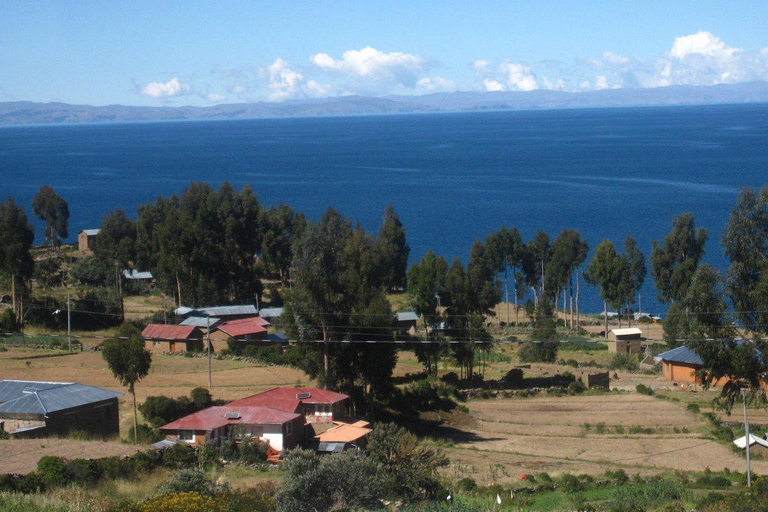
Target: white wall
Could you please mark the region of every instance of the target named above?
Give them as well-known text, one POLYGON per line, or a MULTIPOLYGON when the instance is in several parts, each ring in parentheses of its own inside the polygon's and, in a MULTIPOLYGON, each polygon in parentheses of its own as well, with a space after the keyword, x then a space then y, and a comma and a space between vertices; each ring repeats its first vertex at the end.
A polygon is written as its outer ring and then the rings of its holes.
POLYGON ((283 450, 283 438, 282 425, 265 425, 262 440, 269 442, 270 446, 275 449, 281 451, 283 450))

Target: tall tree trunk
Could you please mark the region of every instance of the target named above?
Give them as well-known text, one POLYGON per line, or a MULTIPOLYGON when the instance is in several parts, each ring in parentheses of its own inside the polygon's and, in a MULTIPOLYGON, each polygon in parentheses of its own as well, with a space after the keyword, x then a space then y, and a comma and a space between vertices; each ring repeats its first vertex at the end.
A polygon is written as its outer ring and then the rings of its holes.
POLYGON ((573 332, 574 326, 574 308, 573 285, 573 280, 572 275, 569 278, 569 322, 570 328, 573 332))
POLYGON ((516 322, 515 323, 516 330, 519 324, 518 318, 519 310, 518 304, 517 281, 516 269, 517 268, 513 267, 513 272, 514 286, 513 286, 515 305, 515 314, 516 312, 515 318, 516 322))
POLYGON ((138 442, 138 428, 137 407, 136 398, 134 386, 131 385, 130 389, 133 399, 133 408, 134 416, 133 420, 134 426, 134 443, 137 444, 138 442))
POLYGON ((607 339, 608 337, 608 320, 607 307, 607 303, 604 299, 604 338, 607 339))
POLYGON ((577 286, 576 293, 576 303, 577 325, 577 329, 581 329, 580 322, 580 307, 579 302, 580 282, 580 278, 578 274, 576 282, 577 286))
POLYGON ((324 371, 323 386, 324 389, 328 389, 329 375, 329 365, 328 342, 327 328, 324 324, 322 328, 323 332, 323 367, 324 371))
POLYGON ((178 298, 178 307, 181 307, 182 305, 181 287, 180 278, 178 272, 176 272, 176 279, 178 298))
POLYGON ((12 303, 12 307, 14 314, 17 318, 17 323, 19 319, 18 316, 18 311, 16 298, 15 287, 15 276, 12 272, 11 277, 11 287, 12 303))

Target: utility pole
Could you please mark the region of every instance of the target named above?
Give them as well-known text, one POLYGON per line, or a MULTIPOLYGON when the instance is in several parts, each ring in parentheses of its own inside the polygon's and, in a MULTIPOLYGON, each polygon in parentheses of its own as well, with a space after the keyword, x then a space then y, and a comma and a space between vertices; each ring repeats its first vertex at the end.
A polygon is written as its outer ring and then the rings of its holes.
POLYGON ((208 384, 209 390, 212 390, 212 384, 211 361, 211 354, 210 331, 210 316, 208 313, 207 318, 207 330, 206 334, 207 338, 208 365, 208 384))
POLYGON ((741 393, 743 400, 744 415, 745 433, 746 456, 747 474, 747 483, 748 487, 751 487, 751 474, 750 451, 750 436, 749 425, 747 416, 746 399, 747 394, 748 390, 742 387, 741 393))
POLYGON ((70 298, 70 294, 68 291, 67 296, 67 322, 68 344, 68 349, 70 353, 72 351, 71 326, 71 315, 70 298))
POLYGON ((509 326, 510 318, 510 306, 509 302, 508 283, 508 279, 507 275, 508 271, 508 257, 506 253, 505 255, 504 281, 505 285, 506 304, 507 322, 507 326, 509 326))

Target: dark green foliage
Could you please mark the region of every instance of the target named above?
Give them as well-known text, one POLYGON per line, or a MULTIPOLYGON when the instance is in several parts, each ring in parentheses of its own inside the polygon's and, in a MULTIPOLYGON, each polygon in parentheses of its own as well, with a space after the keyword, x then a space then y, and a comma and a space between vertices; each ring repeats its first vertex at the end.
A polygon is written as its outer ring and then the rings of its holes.
POLYGON ((381 260, 381 266, 384 273, 384 285, 390 289, 406 289, 406 271, 410 249, 406 241, 406 235, 403 226, 392 205, 386 207, 383 222, 376 243, 376 249, 381 260))
POLYGON ((60 286, 63 284, 64 274, 62 271, 62 263, 61 258, 55 257, 50 257, 41 260, 36 263, 33 276, 39 286, 45 290, 49 288, 60 286))
POLYGON ((587 389, 586 385, 580 380, 575 380, 568 385, 567 390, 568 394, 573 395, 582 393, 586 391, 587 389))
POLYGON ((390 423, 377 425, 370 435, 367 448, 368 459, 383 469, 385 487, 390 498, 410 502, 432 499, 441 488, 438 481, 437 468, 447 465, 448 461, 439 451, 421 446, 417 438, 400 426, 390 423))
POLYGON ((312 510, 319 512, 365 510, 379 510, 384 508, 383 501, 386 495, 386 483, 380 468, 369 458, 358 456, 356 452, 352 451, 326 456, 319 456, 313 452, 301 450, 293 450, 287 453, 284 464, 285 478, 275 497, 278 512, 289 512, 312 510))
POLYGON ((750 331, 763 334, 768 333, 768 186, 764 186, 758 191, 748 188, 742 190, 721 238, 726 255, 730 258, 730 265, 727 276, 727 290, 733 304, 736 316, 750 331))
MULTIPOLYGON (((441 341, 441 333, 434 331, 430 332, 429 326, 441 322, 441 315, 437 308, 438 297, 445 292, 445 283, 448 267, 446 260, 441 256, 436 256, 434 252, 429 250, 420 261, 412 264, 407 275, 407 290, 413 301, 415 312, 423 317, 429 341, 441 341)), ((447 347, 443 343, 416 344, 415 351, 418 361, 424 365, 429 376, 436 376, 440 358, 447 352, 447 347)))
POLYGON ((626 472, 622 468, 614 471, 609 470, 605 472, 605 477, 609 479, 614 480, 617 484, 622 485, 628 482, 629 478, 626 472))
POLYGON ((283 347, 278 344, 262 346, 251 345, 242 350, 242 356, 250 357, 266 364, 285 366, 301 367, 303 363, 301 348, 295 346, 283 347))
POLYGON ((175 399, 164 396, 149 396, 142 404, 138 406, 138 409, 151 425, 157 428, 185 416, 206 408, 214 404, 209 391, 207 389, 198 387, 192 390, 189 398, 183 396, 175 399))
POLYGON ((11 333, 17 331, 17 326, 16 317, 12 309, 6 309, 0 316, 0 332, 5 333, 11 333))
POLYGON ((37 462, 37 471, 43 484, 47 487, 58 487, 66 485, 69 480, 69 473, 67 469, 66 460, 60 457, 50 456, 44 456, 37 462))
POLYGON ((128 437, 136 439, 137 442, 143 444, 149 444, 157 442, 165 438, 164 434, 152 427, 144 424, 138 424, 138 429, 135 433, 133 426, 129 427, 128 433, 128 437))
MULTIPOLYGON (((284 285, 288 283, 288 275, 292 257, 291 245, 293 241, 303 230, 306 224, 303 214, 295 214, 290 206, 282 204, 277 207, 271 207, 263 212, 260 218, 262 226, 261 255, 266 266, 268 275, 279 278, 284 285)), ((275 296, 271 294, 272 301, 271 306, 276 307, 280 306, 275 296)))
POLYGON ((194 405, 200 410, 208 407, 212 405, 212 397, 210 392, 207 388, 198 387, 193 389, 190 393, 190 397, 194 405))
POLYGON ((686 408, 689 412, 696 414, 700 413, 700 408, 698 404, 694 403, 689 403, 686 408))
POLYGON ((465 477, 461 479, 456 482, 456 489, 462 492, 471 492, 477 488, 477 484, 474 479, 465 477))
POLYGON ((521 362, 544 362, 551 363, 557 360, 558 342, 524 342, 518 352, 518 356, 521 362))
POLYGON ((107 262, 92 256, 86 256, 75 261, 70 268, 69 273, 70 278, 80 284, 89 286, 100 287, 104 287, 114 282, 114 267, 107 262))
POLYGON ((502 379, 502 383, 506 386, 513 387, 517 387, 522 385, 524 380, 523 370, 518 368, 513 368, 506 373, 502 379))
POLYGON ((197 469, 187 468, 189 469, 183 469, 175 473, 163 484, 156 490, 157 494, 169 494, 189 492, 193 492, 205 495, 213 495, 216 490, 215 484, 207 478, 203 472, 197 469))
POLYGON ((637 371, 639 368, 639 360, 637 356, 632 354, 615 354, 612 359, 608 366, 609 369, 614 370, 637 371))
POLYGON ((80 459, 66 460, 66 467, 68 475, 68 479, 82 485, 93 485, 101 478, 95 462, 90 460, 80 459))
POLYGON ((431 379, 417 381, 407 386, 403 391, 401 400, 397 400, 398 404, 401 408, 408 408, 419 411, 436 410, 445 410, 452 409, 455 405, 454 398, 457 398, 457 392, 455 387, 445 382, 431 379))
POLYGON ((672 230, 665 238, 661 247, 654 239, 651 257, 652 267, 651 271, 659 300, 664 303, 679 302, 685 297, 688 288, 700 260, 704 254, 704 246, 708 238, 707 230, 701 227, 696 230, 692 214, 685 213, 674 218, 672 230))
POLYGON ((32 205, 35 216, 46 223, 45 234, 46 246, 50 246, 57 247, 61 244, 61 240, 68 237, 68 229, 69 209, 66 201, 62 198, 48 185, 44 185, 39 190, 33 199, 32 205))
POLYGON ((0 239, 3 243, 0 247, 0 271, 11 278, 12 298, 16 307, 14 286, 20 285, 32 276, 34 267, 34 262, 30 252, 34 239, 34 229, 28 222, 24 212, 10 196, 4 202, 0 203, 0 239))
POLYGON ((555 322, 553 317, 552 306, 545 296, 539 303, 536 308, 534 316, 534 322, 533 329, 531 333, 531 338, 533 341, 552 342, 556 342, 558 339, 555 322))
POLYGON ((78 298, 72 300, 71 311, 72 328, 80 330, 99 330, 120 325, 124 320, 122 299, 115 289, 97 288, 86 291, 78 298))
POLYGON ((643 384, 638 384, 636 387, 636 391, 640 394, 650 396, 654 395, 654 391, 649 387, 643 384))
POLYGON ((612 512, 643 512, 659 505, 679 500, 687 499, 689 494, 682 485, 678 483, 664 480, 653 481, 618 487, 614 492, 613 498, 608 509, 612 512))

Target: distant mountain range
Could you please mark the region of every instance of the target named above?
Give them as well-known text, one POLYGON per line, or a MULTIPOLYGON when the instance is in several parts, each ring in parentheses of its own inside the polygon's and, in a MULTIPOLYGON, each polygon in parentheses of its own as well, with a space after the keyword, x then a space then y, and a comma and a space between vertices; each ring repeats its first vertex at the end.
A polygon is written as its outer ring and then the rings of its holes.
POLYGON ((207 107, 155 107, 114 105, 102 106, 74 105, 62 103, 0 102, 0 125, 49 124, 91 122, 119 122, 256 118, 275 117, 358 115, 462 111, 624 107, 760 103, 768 103, 768 82, 750 82, 730 85, 698 86, 677 86, 643 89, 612 89, 584 92, 569 92, 545 90, 526 92, 464 92, 438 93, 420 96, 397 96, 375 97, 349 96, 319 99, 288 101, 277 103, 266 102, 218 105, 207 107))

